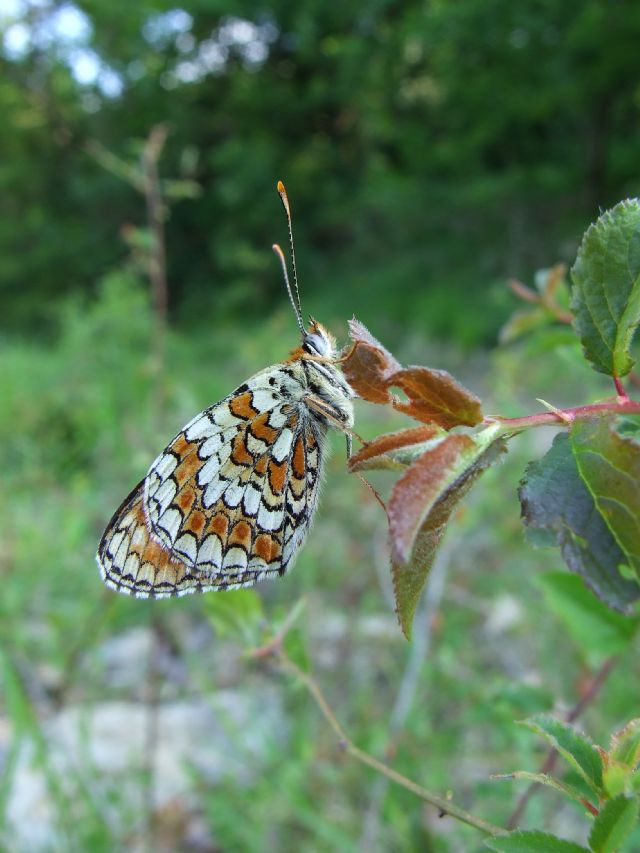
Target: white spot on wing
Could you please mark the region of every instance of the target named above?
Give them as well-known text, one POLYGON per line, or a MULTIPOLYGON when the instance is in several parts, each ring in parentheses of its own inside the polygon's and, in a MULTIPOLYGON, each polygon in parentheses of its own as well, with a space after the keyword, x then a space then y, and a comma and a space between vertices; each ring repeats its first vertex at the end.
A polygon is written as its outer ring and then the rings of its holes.
POLYGON ((284 428, 272 448, 272 454, 276 461, 281 462, 288 457, 292 442, 293 434, 290 428, 284 428))
POLYGON ((165 480, 175 469, 177 465, 177 459, 173 454, 167 453, 161 455, 153 464, 150 470, 158 474, 161 480, 165 480))
POLYGON ((228 483, 219 479, 212 479, 207 486, 206 490, 203 497, 203 503, 206 509, 207 508, 211 507, 220 497, 224 491, 228 483))
POLYGON ((275 403, 275 400, 272 392, 264 388, 256 388, 253 392, 253 406, 257 411, 262 412, 267 411, 273 407, 275 403))
POLYGON ((230 568, 246 569, 247 565, 247 556, 244 550, 238 547, 232 547, 225 553, 223 561, 223 569, 232 569, 230 568))
POLYGON ((256 486, 248 485, 244 493, 243 506, 245 513, 250 516, 255 516, 260 505, 260 498, 261 492, 256 486))
POLYGON ((258 527, 266 531, 271 531, 276 530, 280 527, 282 519, 282 509, 272 512, 268 510, 261 504, 258 512, 257 521, 258 527))
POLYGON ((214 408, 210 414, 217 426, 224 429, 232 426, 240 422, 240 419, 236 418, 231 411, 227 402, 220 404, 214 408))
POLYGON ((160 534, 162 538, 167 537, 171 543, 175 542, 178 533, 182 518, 178 510, 174 508, 168 508, 158 519, 157 524, 161 529, 160 534))
POLYGON ((108 549, 112 554, 116 554, 126 534, 126 531, 122 530, 115 533, 111 538, 108 544, 108 549))
POLYGON ((261 456, 266 451, 267 447, 265 442, 255 437, 248 431, 246 438, 247 449, 252 456, 261 456))
POLYGON ((123 574, 130 574, 134 576, 137 574, 139 567, 139 560, 138 556, 134 554, 130 554, 126 560, 123 569, 123 574))
POLYGON ((268 425, 275 429, 281 429, 289 419, 289 416, 283 411, 282 407, 278 407, 271 412, 268 419, 268 425))
POLYGON ((207 461, 197 474, 197 481, 200 486, 204 486, 211 483, 215 479, 220 467, 220 463, 216 455, 207 461))
POLYGON ((134 529, 131 539, 131 543, 132 547, 143 547, 145 543, 147 538, 146 531, 141 527, 143 526, 138 525, 134 529))
POLYGON ((114 553, 113 559, 113 563, 118 567, 122 567, 126 559, 129 548, 129 536, 124 536, 116 551, 111 553, 114 553))
POLYGON ((227 506, 232 507, 237 507, 242 499, 244 488, 238 484, 229 484, 224 494, 224 499, 227 506))
POLYGON ((196 541, 193 535, 189 533, 184 533, 180 538, 175 541, 174 548, 181 556, 187 557, 192 564, 196 562, 196 541))
POLYGON ((217 433, 217 434, 209 438, 200 446, 198 451, 200 458, 208 458, 221 447, 223 440, 224 433, 217 433))
POLYGON ((196 441, 210 436, 218 431, 217 427, 215 426, 207 415, 199 414, 184 428, 184 434, 189 441, 196 441))
POLYGON ((212 571, 220 568, 222 561, 222 550, 219 538, 215 535, 211 534, 203 542, 198 552, 197 560, 197 564, 211 573, 212 571))
POLYGON ((164 482, 157 491, 153 498, 159 503, 159 514, 161 515, 166 509, 172 501, 176 493, 176 485, 173 480, 169 479, 164 482))

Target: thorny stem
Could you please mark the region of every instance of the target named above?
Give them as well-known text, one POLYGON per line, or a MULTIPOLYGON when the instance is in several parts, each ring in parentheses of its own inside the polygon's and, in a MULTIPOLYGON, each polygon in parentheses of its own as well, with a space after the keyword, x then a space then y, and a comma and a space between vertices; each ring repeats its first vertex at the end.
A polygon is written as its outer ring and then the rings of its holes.
POLYGON ((506 427, 505 431, 514 432, 537 426, 561 426, 582 418, 586 418, 605 413, 640 414, 640 402, 630 399, 625 394, 622 398, 618 397, 614 400, 607 402, 545 412, 517 418, 508 418, 500 416, 494 416, 485 420, 489 421, 498 422, 506 427))
POLYGON ((347 754, 385 776, 390 780, 410 791, 425 801, 439 809, 441 816, 448 815, 488 835, 503 834, 505 830, 469 813, 445 798, 434 794, 376 759, 356 746, 345 732, 328 703, 319 685, 312 676, 298 667, 279 646, 273 649, 274 653, 284 669, 295 675, 313 697, 326 720, 338 738, 340 746, 347 754))
MULTIPOLYGON (((599 693, 610 673, 618 663, 619 657, 613 656, 605 660, 601 667, 590 682, 587 688, 579 699, 566 715, 565 719, 568 724, 576 721, 599 693)), ((518 826, 530 799, 541 787, 540 783, 534 782, 527 788, 519 799, 514 810, 507 823, 507 828, 511 830, 518 826)), ((558 751, 551 747, 538 773, 548 775, 554 770, 558 757, 558 751)))

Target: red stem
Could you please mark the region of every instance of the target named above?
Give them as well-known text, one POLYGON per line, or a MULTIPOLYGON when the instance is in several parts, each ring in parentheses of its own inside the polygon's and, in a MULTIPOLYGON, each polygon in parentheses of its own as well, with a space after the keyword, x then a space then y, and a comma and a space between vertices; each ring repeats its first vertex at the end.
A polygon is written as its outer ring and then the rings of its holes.
POLYGON ((620 400, 577 407, 539 413, 532 415, 516 418, 508 418, 496 416, 491 419, 514 429, 522 429, 530 427, 550 425, 555 426, 572 423, 575 419, 584 418, 603 413, 617 413, 640 414, 640 402, 629 399, 625 394, 624 399, 620 400))
POLYGON ((620 378, 614 375, 613 379, 616 389, 616 391, 619 397, 627 401, 628 396, 626 391, 622 383, 620 378))

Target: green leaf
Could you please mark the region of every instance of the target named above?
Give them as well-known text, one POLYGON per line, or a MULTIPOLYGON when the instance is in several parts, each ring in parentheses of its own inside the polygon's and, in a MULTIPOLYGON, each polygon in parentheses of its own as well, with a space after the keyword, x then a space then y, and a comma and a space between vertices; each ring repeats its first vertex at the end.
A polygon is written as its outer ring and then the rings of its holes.
POLYGON ((620 203, 602 215, 585 233, 572 272, 574 286, 571 306, 575 316, 575 327, 584 349, 585 355, 597 371, 619 377, 626 375, 632 368, 634 361, 629 354, 632 338, 640 320, 640 203, 635 198, 620 203))
POLYGON ((451 514, 481 473, 497 461, 506 446, 504 438, 499 435, 500 426, 495 424, 473 436, 454 434, 448 436, 413 462, 394 486, 388 506, 389 525, 392 547, 392 568, 397 617, 405 636, 410 639, 412 622, 420 595, 451 514))
POLYGON ((535 582, 542 590, 548 605, 555 615, 564 625, 579 649, 585 652, 589 659, 596 662, 604 657, 621 653, 629 646, 637 632, 639 623, 638 617, 628 617, 613 611, 592 595, 578 576, 560 571, 556 572, 546 572, 535 577, 535 582))
POLYGON ((513 314, 501 329, 499 335, 499 344, 504 345, 510 343, 531 331, 552 323, 555 319, 549 311, 542 307, 535 307, 535 308, 519 311, 513 314))
POLYGON ((576 421, 571 430, 571 441, 579 472, 594 499, 597 509, 640 580, 640 444, 629 435, 621 436, 615 431, 615 419, 611 417, 576 421))
POLYGON ((516 780, 523 780, 528 782, 542 785, 553 788, 569 798, 579 802, 584 806, 584 794, 577 789, 547 774, 541 773, 534 773, 526 771, 516 771, 508 774, 500 774, 492 775, 492 779, 501 781, 516 780))
POLYGON ((634 769, 640 761, 640 717, 632 720, 621 729, 612 735, 610 749, 611 758, 624 764, 634 769))
POLYGON ((595 853, 616 853, 635 827, 638 819, 639 809, 639 802, 637 798, 628 798, 621 795, 608 801, 601 810, 593 825, 589 838, 590 849, 595 853))
POLYGON ((586 848, 572 842, 561 839, 553 835, 537 831, 516 831, 493 837, 484 841, 486 847, 499 853, 590 853, 586 848))
POLYGON ((631 781, 632 773, 628 766, 616 761, 609 759, 605 767, 603 775, 603 782, 607 797, 612 798, 622 794, 629 794, 633 793, 631 781))
POLYGON ((547 714, 539 714, 525 720, 520 723, 545 738, 549 744, 555 748, 570 765, 574 769, 580 774, 590 788, 598 795, 602 794, 603 780, 603 766, 602 757, 589 738, 573 727, 547 714))
POLYGON ((523 520, 528 529, 537 531, 536 541, 531 544, 539 544, 540 531, 547 531, 555 540, 568 567, 581 575, 598 597, 610 606, 622 611, 628 610, 631 604, 640 598, 640 585, 621 576, 618 566, 626 562, 626 557, 598 512, 591 494, 580 476, 572 450, 569 436, 565 433, 558 433, 548 453, 540 460, 529 464, 519 490, 523 520))

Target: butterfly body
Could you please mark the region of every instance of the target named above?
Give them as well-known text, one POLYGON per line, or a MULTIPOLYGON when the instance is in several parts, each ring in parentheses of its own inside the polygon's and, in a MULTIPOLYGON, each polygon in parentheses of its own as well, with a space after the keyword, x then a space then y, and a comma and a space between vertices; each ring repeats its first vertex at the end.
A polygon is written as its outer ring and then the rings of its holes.
POLYGON ((151 465, 148 473, 117 510, 102 538, 97 557, 104 582, 112 589, 139 597, 160 597, 249 586, 266 577, 280 576, 290 568, 308 532, 317 503, 327 432, 331 426, 348 434, 353 425, 353 392, 334 363, 334 341, 323 327, 313 320, 288 360, 257 373, 224 399, 203 411, 187 424, 151 465))

